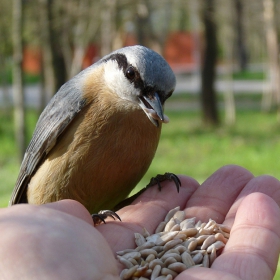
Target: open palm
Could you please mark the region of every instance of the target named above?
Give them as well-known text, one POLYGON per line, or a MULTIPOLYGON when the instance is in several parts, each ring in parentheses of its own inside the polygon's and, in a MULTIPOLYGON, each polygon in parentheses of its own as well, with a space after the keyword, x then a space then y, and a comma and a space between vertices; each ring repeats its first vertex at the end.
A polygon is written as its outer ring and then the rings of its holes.
POLYGON ((149 188, 130 205, 118 211, 123 221, 108 221, 106 225, 101 225, 96 228, 92 227, 91 217, 84 207, 78 203, 70 200, 62 201, 42 206, 18 205, 0 211, 0 270, 5 279, 117 279, 122 267, 115 259, 114 252, 125 249, 134 247, 134 232, 142 232, 143 226, 152 233, 170 209, 179 206, 184 209, 187 217, 196 217, 202 221, 214 220, 232 227, 230 238, 221 255, 215 260, 210 269, 201 267, 188 269, 177 276, 175 280, 190 279, 259 279, 272 279, 276 269, 280 247, 280 182, 275 178, 268 176, 254 177, 249 171, 237 166, 225 166, 217 171, 200 186, 195 180, 185 176, 180 176, 182 184, 179 196, 172 182, 165 182, 160 193, 156 187, 149 188))

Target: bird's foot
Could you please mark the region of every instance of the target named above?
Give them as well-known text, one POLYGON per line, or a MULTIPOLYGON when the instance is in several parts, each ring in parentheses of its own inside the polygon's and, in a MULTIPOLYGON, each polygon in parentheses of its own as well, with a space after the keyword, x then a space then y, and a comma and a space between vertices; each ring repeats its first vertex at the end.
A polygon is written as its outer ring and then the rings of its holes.
POLYGON ((100 211, 96 214, 92 214, 92 218, 94 223, 94 226, 96 226, 102 223, 102 221, 105 225, 106 224, 105 219, 109 217, 112 217, 115 221, 115 217, 116 218, 121 221, 121 218, 114 212, 110 210, 102 210, 100 211))
POLYGON ((157 184, 158 185, 158 189, 161 190, 161 188, 162 188, 160 183, 166 180, 169 180, 174 182, 176 186, 178 193, 181 186, 181 182, 179 178, 175 174, 166 172, 166 173, 162 175, 163 174, 159 174, 155 177, 152 177, 149 183, 146 187, 147 188, 157 184))

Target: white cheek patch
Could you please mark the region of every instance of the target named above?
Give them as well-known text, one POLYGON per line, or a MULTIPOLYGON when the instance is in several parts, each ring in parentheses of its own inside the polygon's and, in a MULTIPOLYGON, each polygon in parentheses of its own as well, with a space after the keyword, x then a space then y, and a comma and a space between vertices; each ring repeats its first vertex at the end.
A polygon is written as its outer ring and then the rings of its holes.
POLYGON ((110 61, 107 61, 104 67, 104 78, 107 86, 121 98, 124 99, 129 100, 133 102, 137 102, 137 97, 140 91, 136 89, 133 84, 129 82, 127 78, 125 77, 123 72, 118 66, 117 62, 113 60, 108 60, 110 61))
POLYGON ((142 108, 150 120, 154 119, 160 122, 167 123, 169 122, 169 118, 165 114, 162 121, 154 110, 146 107, 144 103, 137 97, 140 96, 140 89, 135 88, 134 84, 129 81, 125 76, 122 70, 118 68, 118 63, 114 60, 110 60, 105 63, 104 68, 104 79, 107 87, 113 92, 121 98, 132 102, 136 104, 142 108))

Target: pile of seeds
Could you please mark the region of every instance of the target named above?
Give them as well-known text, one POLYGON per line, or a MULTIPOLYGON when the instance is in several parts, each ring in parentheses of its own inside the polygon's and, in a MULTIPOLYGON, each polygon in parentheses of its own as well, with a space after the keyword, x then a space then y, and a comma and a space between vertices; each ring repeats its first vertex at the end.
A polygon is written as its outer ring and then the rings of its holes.
POLYGON ((194 266, 210 267, 213 262, 220 253, 227 242, 230 235, 230 228, 222 224, 218 224, 210 218, 208 223, 202 223, 201 221, 195 222, 196 218, 185 218, 185 211, 180 211, 180 207, 176 207, 168 212, 163 222, 159 224, 154 234, 150 235, 146 229, 143 230, 143 234, 135 233, 135 242, 137 247, 134 249, 128 249, 117 252, 117 259, 126 267, 120 274, 120 279, 159 280, 171 280, 176 277, 179 273, 194 266))

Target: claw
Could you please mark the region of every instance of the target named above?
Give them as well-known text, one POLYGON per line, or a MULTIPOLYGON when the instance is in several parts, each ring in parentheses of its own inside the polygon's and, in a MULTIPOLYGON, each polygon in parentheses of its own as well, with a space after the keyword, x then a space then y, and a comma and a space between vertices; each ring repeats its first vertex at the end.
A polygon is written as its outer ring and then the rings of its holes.
POLYGON ((178 176, 172 173, 168 173, 170 174, 170 180, 171 180, 175 183, 177 190, 178 194, 181 186, 181 182, 178 176))
POLYGON ((156 184, 158 185, 158 188, 161 192, 161 188, 162 188, 160 183, 166 180, 170 180, 174 182, 176 186, 176 188, 179 194, 179 192, 181 184, 181 182, 179 178, 175 174, 166 172, 168 173, 163 174, 159 174, 155 177, 151 178, 150 182, 149 183, 146 187, 147 188, 156 184))
POLYGON ((116 219, 116 218, 121 221, 121 218, 114 212, 110 210, 101 210, 96 214, 92 214, 92 218, 95 226, 101 224, 103 222, 105 224, 106 224, 105 219, 109 217, 112 217, 115 221, 116 219))

